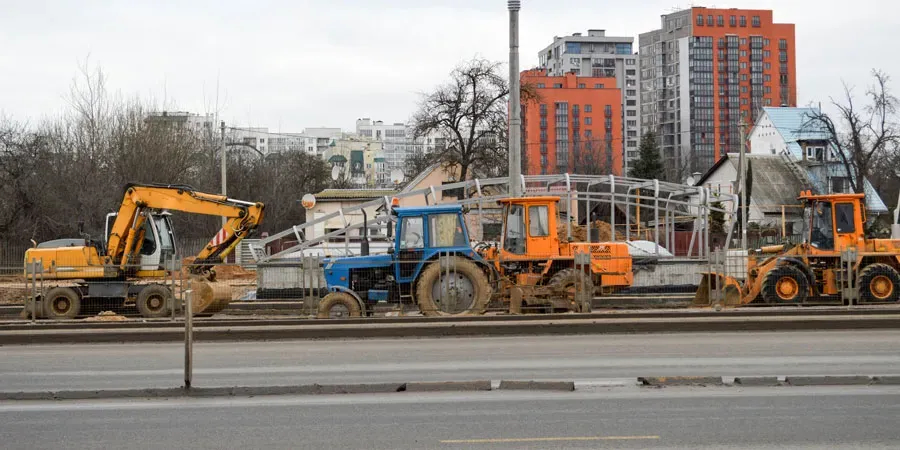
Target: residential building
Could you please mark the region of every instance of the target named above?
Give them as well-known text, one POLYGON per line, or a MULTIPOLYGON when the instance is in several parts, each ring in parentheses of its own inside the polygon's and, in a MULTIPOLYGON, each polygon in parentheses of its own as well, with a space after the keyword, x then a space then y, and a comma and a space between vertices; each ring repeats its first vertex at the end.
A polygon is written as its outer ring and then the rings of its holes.
POLYGON ((227 139, 231 144, 241 143, 257 150, 263 154, 288 152, 293 151, 304 151, 311 155, 323 156, 325 152, 334 141, 342 136, 340 128, 307 128, 301 133, 271 132, 265 127, 239 128, 241 127, 229 128, 227 139))
POLYGON ((521 83, 535 85, 540 102, 525 102, 522 106, 522 138, 526 174, 576 173, 621 175, 623 171, 623 155, 618 149, 623 139, 621 122, 622 118, 621 90, 617 88, 615 77, 582 77, 570 72, 558 77, 549 76, 546 69, 534 69, 521 72, 521 83))
POLYGON ((706 172, 722 155, 740 151, 741 122, 748 126, 754 123, 764 106, 796 106, 796 62, 794 25, 774 23, 772 10, 718 9, 696 7, 661 16, 661 29, 640 34, 641 110, 643 132, 654 131, 658 133, 661 151, 670 178, 679 180, 693 172, 706 172))
POLYGON ((219 131, 215 116, 211 114, 202 115, 188 112, 172 111, 160 111, 158 112, 149 112, 145 118, 146 123, 157 125, 173 126, 204 134, 208 137, 218 135, 219 131))
POLYGON ((640 86, 640 73, 637 54, 633 52, 634 37, 607 37, 605 30, 599 29, 588 30, 587 35, 576 33, 570 36, 554 37, 553 43, 539 52, 539 66, 547 70, 547 76, 560 77, 571 72, 578 76, 615 79, 615 84, 610 84, 605 87, 620 89, 622 109, 621 134, 625 138, 615 144, 615 148, 623 153, 624 172, 627 172, 632 161, 638 158, 639 137, 641 132, 641 121, 639 92, 640 86))
POLYGON ((386 124, 382 121, 363 118, 356 121, 356 134, 361 137, 375 141, 382 142, 384 151, 385 169, 389 174, 391 170, 398 169, 402 171, 407 155, 419 151, 431 152, 438 148, 442 148, 447 140, 439 133, 431 133, 425 136, 415 137, 412 129, 403 123, 386 124))
MULTIPOLYGON (((820 115, 818 108, 764 107, 749 135, 749 142, 751 153, 758 154, 782 155, 788 157, 804 170, 815 191, 819 193, 841 193, 852 192, 851 176, 855 178, 843 162, 838 149, 831 142, 831 135, 825 126, 814 118, 820 115)), ((868 213, 875 214, 887 212, 887 207, 874 188, 868 180, 863 180, 868 213)))
POLYGON ((374 159, 383 153, 382 143, 368 140, 351 134, 347 134, 338 139, 334 139, 327 150, 323 153, 323 157, 331 166, 340 168, 340 176, 349 180, 353 185, 361 187, 370 185, 370 180, 374 181, 378 176, 374 159))

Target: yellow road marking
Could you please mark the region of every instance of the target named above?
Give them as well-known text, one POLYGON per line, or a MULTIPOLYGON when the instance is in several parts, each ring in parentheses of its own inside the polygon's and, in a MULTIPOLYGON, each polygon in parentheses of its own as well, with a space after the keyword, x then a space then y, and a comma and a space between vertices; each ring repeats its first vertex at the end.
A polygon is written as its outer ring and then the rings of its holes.
POLYGON ((440 443, 449 444, 469 444, 492 443, 517 443, 540 442, 577 441, 638 440, 658 440, 661 436, 585 436, 581 437, 548 437, 526 438, 504 438, 480 439, 441 440, 440 443))

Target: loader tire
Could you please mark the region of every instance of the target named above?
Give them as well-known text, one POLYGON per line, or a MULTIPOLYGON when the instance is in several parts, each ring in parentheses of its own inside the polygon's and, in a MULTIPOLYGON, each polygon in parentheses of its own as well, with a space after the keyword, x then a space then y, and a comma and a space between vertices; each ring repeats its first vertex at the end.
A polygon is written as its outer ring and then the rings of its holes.
POLYGON ((136 307, 143 318, 164 318, 171 316, 171 307, 174 297, 172 293, 167 287, 156 284, 151 284, 143 288, 139 293, 136 300, 136 307))
POLYGON ((805 302, 808 296, 809 290, 809 281, 804 273, 797 267, 789 265, 775 267, 766 274, 762 284, 762 293, 764 301, 768 303, 795 304, 801 304, 805 302))
POLYGON ((453 257, 432 262, 421 272, 416 284, 416 300, 423 315, 428 316, 458 316, 483 314, 486 309, 491 297, 491 289, 488 279, 483 270, 470 260, 460 257, 453 257))
POLYGON ((72 288, 64 287, 54 287, 48 291, 47 295, 43 299, 44 304, 45 316, 49 319, 57 320, 72 319, 76 318, 81 312, 81 297, 79 293, 72 288))
POLYGON ((352 317, 362 317, 362 309, 360 303, 352 296, 346 293, 340 292, 333 292, 328 294, 323 298, 319 302, 317 310, 317 319, 338 319, 352 317))
POLYGON ((877 263, 866 266, 859 274, 859 302, 867 303, 897 302, 900 298, 900 275, 894 268, 889 265, 881 263, 877 263))
POLYGON ((553 275, 549 281, 548 285, 555 295, 565 295, 570 306, 569 310, 575 312, 591 312, 591 300, 593 299, 594 287, 591 277, 581 271, 574 269, 564 269, 553 275), (586 306, 579 301, 578 293, 583 283, 586 296, 586 306))

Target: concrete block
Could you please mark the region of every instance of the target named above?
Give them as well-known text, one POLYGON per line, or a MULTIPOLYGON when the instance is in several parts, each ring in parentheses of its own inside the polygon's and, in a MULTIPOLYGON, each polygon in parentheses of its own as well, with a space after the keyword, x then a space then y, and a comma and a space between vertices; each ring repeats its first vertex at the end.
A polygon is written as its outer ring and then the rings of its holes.
POLYGON ((786 378, 787 385, 796 386, 824 386, 847 385, 867 385, 872 383, 872 378, 868 376, 795 376, 786 378))
POLYGON ((445 382, 424 382, 406 383, 406 392, 429 392, 452 391, 490 391, 492 387, 490 379, 485 381, 445 382))
POLYGON ((501 390, 547 390, 570 391, 575 391, 575 386, 574 381, 528 381, 506 380, 501 380, 499 388, 501 390))
POLYGON ((719 386, 724 384, 722 377, 698 376, 677 376, 673 377, 638 377, 638 383, 647 386, 704 386, 715 385, 719 386))
POLYGON ((741 386, 780 386, 781 384, 777 377, 773 376, 772 377, 756 376, 751 377, 735 377, 734 384, 741 386))

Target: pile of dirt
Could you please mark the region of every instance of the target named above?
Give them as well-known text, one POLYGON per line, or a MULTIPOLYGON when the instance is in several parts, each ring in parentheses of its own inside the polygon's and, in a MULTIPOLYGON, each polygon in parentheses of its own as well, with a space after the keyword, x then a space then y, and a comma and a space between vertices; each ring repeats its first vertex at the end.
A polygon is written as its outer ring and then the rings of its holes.
MULTIPOLYGON (((587 227, 572 224, 572 237, 571 242, 568 238, 568 232, 567 225, 563 223, 559 225, 557 231, 559 239, 561 243, 573 242, 575 243, 588 241, 588 234, 587 227)), ((616 232, 614 239, 612 233, 612 228, 610 224, 602 221, 596 221, 591 223, 591 231, 599 229, 599 242, 620 241, 624 241, 625 237, 622 233, 616 232)))
POLYGON ((125 316, 120 315, 112 311, 104 311, 95 316, 89 317, 83 320, 89 322, 119 322, 127 320, 125 316))
MULTIPOLYGON (((217 281, 234 280, 255 280, 257 276, 256 271, 247 270, 238 265, 228 264, 221 264, 214 267, 217 281)), ((190 276, 189 266, 193 264, 194 257, 183 258, 183 262, 182 274, 186 277, 190 276)))

